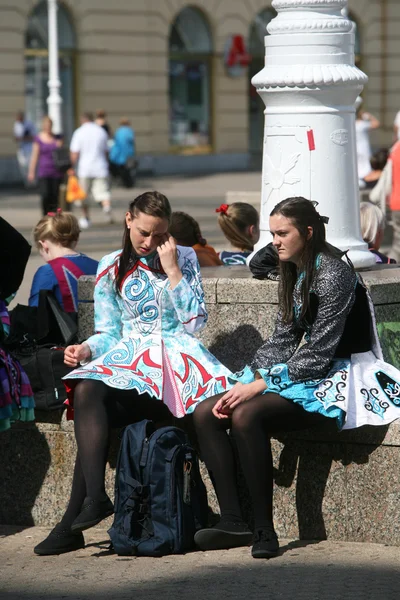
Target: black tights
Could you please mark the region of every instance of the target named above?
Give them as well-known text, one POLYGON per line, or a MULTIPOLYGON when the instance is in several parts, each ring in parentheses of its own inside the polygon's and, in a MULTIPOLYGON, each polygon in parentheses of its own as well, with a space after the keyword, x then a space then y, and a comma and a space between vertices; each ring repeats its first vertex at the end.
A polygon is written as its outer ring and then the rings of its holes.
POLYGON ((289 431, 308 428, 325 421, 327 417, 314 413, 309 413, 299 406, 274 393, 269 393, 254 398, 241 404, 233 411, 231 419, 217 419, 212 413, 212 408, 221 395, 207 399, 198 405, 193 416, 202 456, 214 482, 221 512, 221 517, 230 520, 242 519, 236 482, 236 466, 234 452, 226 430, 230 428, 238 449, 240 461, 252 500, 254 514, 255 528, 262 528, 273 521, 273 469, 270 437, 272 433, 289 431))
POLYGON ((109 432, 111 427, 120 427, 145 419, 150 419, 159 422, 170 420, 171 414, 164 403, 145 394, 139 394, 134 391, 119 390, 111 388, 102 382, 94 380, 80 380, 75 387, 74 396, 74 418, 75 434, 78 450, 75 465, 70 500, 62 521, 64 525, 70 526, 81 511, 82 504, 86 496, 96 499, 105 498, 105 469, 109 445, 109 432))

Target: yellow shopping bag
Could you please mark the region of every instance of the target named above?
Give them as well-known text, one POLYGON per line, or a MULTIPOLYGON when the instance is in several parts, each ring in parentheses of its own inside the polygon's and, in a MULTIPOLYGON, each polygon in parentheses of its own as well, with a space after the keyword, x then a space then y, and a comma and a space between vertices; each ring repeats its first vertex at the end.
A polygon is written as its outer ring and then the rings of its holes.
POLYGON ((66 201, 69 203, 80 200, 84 200, 86 198, 86 194, 79 184, 78 179, 75 175, 70 175, 67 182, 66 201))

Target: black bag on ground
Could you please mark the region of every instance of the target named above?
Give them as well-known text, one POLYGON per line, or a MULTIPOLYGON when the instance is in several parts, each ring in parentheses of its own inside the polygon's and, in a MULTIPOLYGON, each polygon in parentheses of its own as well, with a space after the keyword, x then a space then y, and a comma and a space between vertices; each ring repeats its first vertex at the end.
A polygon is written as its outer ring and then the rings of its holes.
POLYGON ((181 553, 194 548, 194 534, 199 529, 207 526, 208 507, 206 490, 200 475, 198 460, 185 432, 178 428, 170 426, 157 429, 152 421, 145 420, 126 427, 123 434, 116 467, 115 500, 115 512, 113 526, 108 530, 114 550, 120 555, 160 556, 181 553))

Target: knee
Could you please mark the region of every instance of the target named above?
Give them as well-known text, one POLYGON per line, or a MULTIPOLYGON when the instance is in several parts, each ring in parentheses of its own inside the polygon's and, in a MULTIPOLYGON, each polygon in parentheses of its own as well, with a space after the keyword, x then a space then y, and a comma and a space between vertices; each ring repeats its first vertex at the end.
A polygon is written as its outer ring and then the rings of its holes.
POLYGON ((193 422, 197 431, 201 430, 202 428, 206 427, 215 420, 215 418, 212 412, 212 409, 215 403, 215 398, 210 398, 203 401, 197 405, 193 414, 193 422))
POLYGON ((243 435, 250 435, 252 430, 256 423, 256 413, 252 409, 249 402, 244 402, 234 409, 232 416, 232 430, 234 434, 243 435))
POLYGON ((90 380, 80 380, 76 385, 74 391, 73 402, 75 411, 87 410, 94 405, 96 400, 96 396, 93 392, 90 380))

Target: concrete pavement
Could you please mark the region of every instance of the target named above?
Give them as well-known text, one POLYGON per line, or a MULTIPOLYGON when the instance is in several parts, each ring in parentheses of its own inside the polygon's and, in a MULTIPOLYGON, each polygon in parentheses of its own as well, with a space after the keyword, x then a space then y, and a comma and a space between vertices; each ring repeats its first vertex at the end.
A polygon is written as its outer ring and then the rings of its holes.
POLYGON ((281 555, 268 561, 251 559, 249 547, 226 551, 200 552, 157 558, 118 557, 107 550, 109 541, 106 531, 94 529, 85 532, 86 548, 77 552, 54 557, 39 557, 33 554, 32 548, 46 536, 48 530, 41 528, 14 529, 1 527, 0 532, 0 597, 4 600, 84 600, 88 599, 131 600, 171 600, 189 598, 195 600, 218 599, 287 600, 398 600, 400 592, 400 548, 368 543, 363 544, 326 541, 318 542, 281 541, 281 555))

